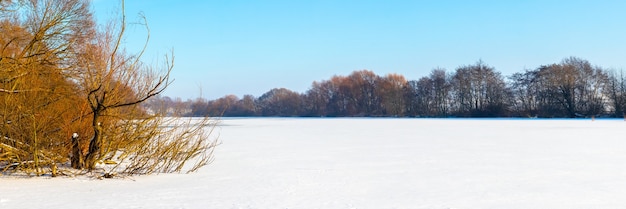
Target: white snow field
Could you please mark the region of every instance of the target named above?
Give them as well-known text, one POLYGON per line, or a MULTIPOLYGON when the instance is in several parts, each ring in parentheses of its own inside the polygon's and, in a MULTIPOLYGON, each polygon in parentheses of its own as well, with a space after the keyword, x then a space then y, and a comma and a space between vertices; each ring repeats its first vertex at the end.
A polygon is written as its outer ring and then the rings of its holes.
POLYGON ((254 119, 224 119, 219 130, 222 143, 216 150, 214 163, 193 174, 166 174, 134 177, 130 179, 114 179, 98 180, 81 177, 33 178, 0 177, 0 208, 236 208, 265 208, 270 209, 299 208, 418 208, 433 209, 510 208, 626 208, 626 122, 622 120, 538 120, 448 119, 336 119, 258 118, 254 119))

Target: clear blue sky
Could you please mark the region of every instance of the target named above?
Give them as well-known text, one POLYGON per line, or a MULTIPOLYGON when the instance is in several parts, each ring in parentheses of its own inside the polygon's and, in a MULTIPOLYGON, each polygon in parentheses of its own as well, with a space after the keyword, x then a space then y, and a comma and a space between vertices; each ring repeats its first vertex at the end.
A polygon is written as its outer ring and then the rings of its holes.
MULTIPOLYGON (((155 62, 172 48, 175 55, 174 84, 165 92, 169 97, 195 98, 201 95, 212 100, 230 94, 241 96, 251 94, 258 97, 272 88, 284 87, 301 93, 306 91, 313 81, 325 80, 334 75, 346 75, 356 70, 369 69, 380 75, 398 73, 413 81, 427 75, 433 68, 440 67, 452 72, 458 66, 472 64, 481 59, 506 76, 545 64, 556 63, 571 55, 589 60, 593 65, 622 70, 626 64, 626 1, 534 0, 514 1, 494 0, 490 1, 420 0, 411 1, 389 0, 372 1, 364 0, 345 1, 337 0, 267 0, 263 1, 241 0, 200 0, 180 1, 126 0, 126 11, 129 21, 137 20, 139 11, 146 15, 151 31, 151 41, 144 61, 155 62)), ((95 0, 92 5, 100 22, 104 22, 116 14, 120 8, 118 0, 95 0)), ((132 26, 126 40, 128 51, 137 51, 145 34, 141 27, 132 26)))

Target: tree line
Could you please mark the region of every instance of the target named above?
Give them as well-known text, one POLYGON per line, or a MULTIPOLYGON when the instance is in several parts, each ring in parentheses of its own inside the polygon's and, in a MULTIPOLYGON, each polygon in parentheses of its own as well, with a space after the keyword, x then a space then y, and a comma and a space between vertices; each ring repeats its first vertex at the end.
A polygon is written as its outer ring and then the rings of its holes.
POLYGON ((294 116, 317 117, 463 117, 529 117, 552 118, 597 117, 623 117, 626 106, 626 81, 622 71, 609 70, 593 65, 588 61, 577 57, 568 57, 557 63, 544 65, 505 77, 493 67, 481 61, 468 65, 457 67, 454 71, 438 68, 432 70, 430 74, 417 80, 407 80, 403 75, 391 74, 380 76, 369 70, 356 71, 346 76, 333 76, 329 80, 315 81, 306 92, 300 93, 284 88, 274 88, 258 97, 247 95, 240 98, 234 95, 229 95, 213 100, 200 99, 184 101, 167 97, 160 97, 150 102, 152 109, 171 113, 177 111, 188 116, 294 116))

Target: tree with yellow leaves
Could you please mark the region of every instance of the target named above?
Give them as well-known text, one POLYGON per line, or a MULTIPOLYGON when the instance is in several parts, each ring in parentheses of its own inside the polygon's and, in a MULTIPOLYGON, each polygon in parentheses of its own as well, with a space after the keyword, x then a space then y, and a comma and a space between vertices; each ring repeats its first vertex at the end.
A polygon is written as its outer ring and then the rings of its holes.
POLYGON ((173 56, 166 56, 167 60, 162 66, 150 66, 141 62, 143 50, 136 54, 126 53, 121 43, 126 31, 126 24, 122 0, 122 18, 117 22, 112 22, 105 30, 99 30, 94 22, 88 0, 31 0, 27 1, 2 1, 0 21, 0 169, 5 173, 17 172, 40 175, 48 173, 54 176, 69 170, 66 165, 89 172, 101 171, 108 176, 115 174, 147 174, 157 172, 179 172, 185 170, 193 171, 211 161, 213 148, 218 144, 211 135, 215 122, 206 118, 197 120, 164 117, 158 114, 148 114, 139 104, 162 93, 171 83, 170 73, 173 68, 173 56))

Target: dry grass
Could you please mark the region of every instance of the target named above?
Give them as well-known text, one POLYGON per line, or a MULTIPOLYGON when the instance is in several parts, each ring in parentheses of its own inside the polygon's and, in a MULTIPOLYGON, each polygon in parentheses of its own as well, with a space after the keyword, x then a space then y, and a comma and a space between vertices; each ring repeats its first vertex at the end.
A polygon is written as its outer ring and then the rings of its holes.
POLYGON ((113 166, 103 166, 105 173, 120 175, 140 175, 156 173, 192 172, 209 163, 213 160, 213 151, 219 143, 214 135, 214 131, 218 121, 207 118, 152 117, 151 117, 143 120, 126 121, 117 127, 121 130, 119 138, 125 139, 108 146, 100 162, 113 166))
POLYGON ((65 154, 68 149, 59 149, 53 146, 39 146, 35 148, 22 142, 6 138, 0 144, 0 170, 3 175, 49 176, 66 175, 70 176, 83 175, 111 177, 153 174, 154 173, 193 172, 212 162, 214 149, 219 145, 218 137, 214 131, 219 121, 208 118, 188 118, 151 116, 143 119, 124 121, 120 121, 106 129, 104 138, 105 144, 97 160, 96 169, 90 171, 70 168, 70 156, 65 154), (21 146, 12 146, 8 144, 16 144, 21 146), (13 143, 5 143, 9 140, 13 143))

